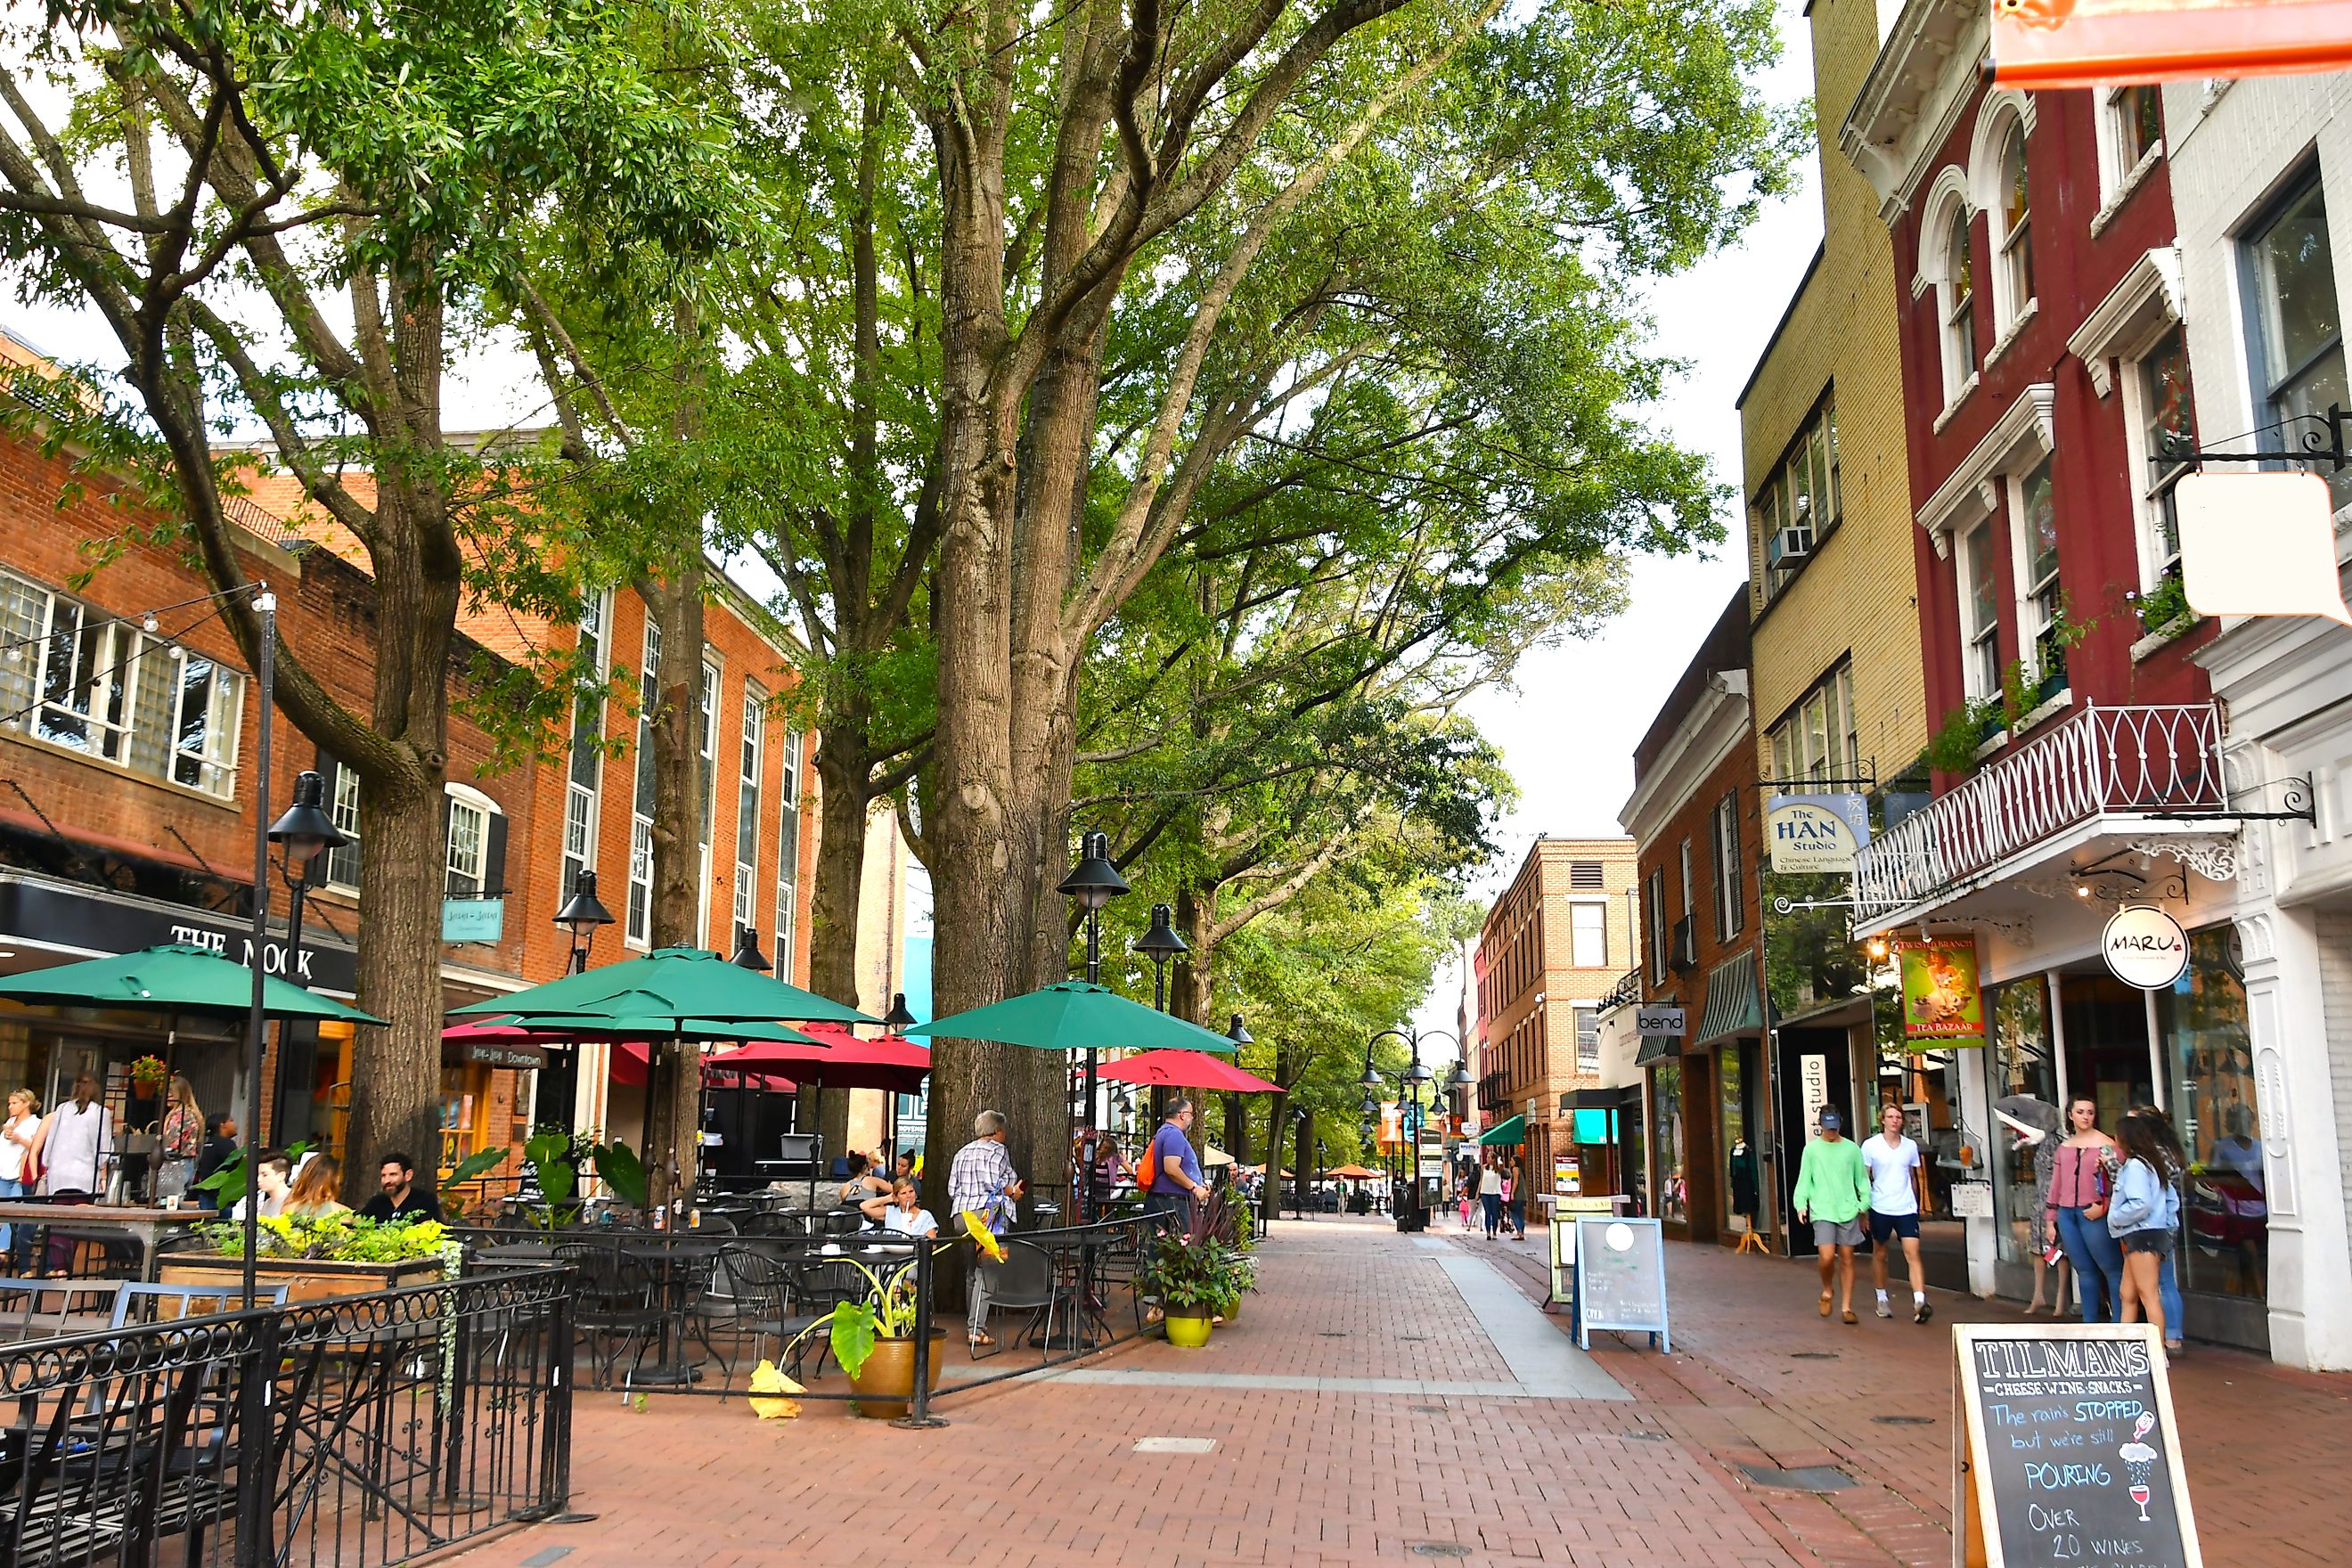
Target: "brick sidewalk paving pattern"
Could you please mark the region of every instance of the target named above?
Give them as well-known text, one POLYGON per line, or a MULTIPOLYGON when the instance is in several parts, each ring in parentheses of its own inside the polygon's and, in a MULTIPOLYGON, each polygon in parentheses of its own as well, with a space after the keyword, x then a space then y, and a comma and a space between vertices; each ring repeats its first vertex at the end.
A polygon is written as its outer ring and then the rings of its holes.
MULTIPOLYGON (((573 1442, 574 1507, 595 1522, 531 1527, 459 1554, 466 1568, 784 1568, 784 1564, 1297 1564, 1303 1568, 1383 1562, 1549 1563, 1580 1568, 1768 1568, 1949 1563, 1950 1320, 2016 1321, 2015 1310, 1938 1293, 1937 1323, 1822 1321, 1805 1267, 1678 1245, 1667 1248, 1676 1353, 1664 1357, 1607 1335, 1593 1354, 1633 1401, 1348 1392, 1349 1379, 1511 1384, 1514 1374, 1445 1271, 1445 1259, 1484 1258, 1530 1299, 1541 1300, 1540 1245, 1401 1235, 1381 1224, 1328 1219, 1281 1223, 1263 1252, 1262 1292, 1200 1352, 1149 1342, 1092 1360, 1087 1381, 1027 1381, 948 1400, 945 1430, 910 1433, 813 1403, 796 1422, 755 1422, 740 1399, 657 1397, 634 1411, 614 1394, 581 1391, 573 1442), (1756 1487, 1738 1466, 1838 1465, 1859 1484, 1821 1496, 1756 1487), (1136 1454, 1148 1436, 1215 1439, 1208 1454, 1136 1454), (1879 1415, 1928 1415, 1927 1426, 1880 1424, 1879 1415)), ((2249 1568, 2311 1568, 2345 1563, 2341 1528, 2321 1497, 2352 1450, 2352 1379, 2295 1375, 2237 1352, 2198 1350, 2174 1377, 2189 1472, 2209 1561, 2249 1568)))

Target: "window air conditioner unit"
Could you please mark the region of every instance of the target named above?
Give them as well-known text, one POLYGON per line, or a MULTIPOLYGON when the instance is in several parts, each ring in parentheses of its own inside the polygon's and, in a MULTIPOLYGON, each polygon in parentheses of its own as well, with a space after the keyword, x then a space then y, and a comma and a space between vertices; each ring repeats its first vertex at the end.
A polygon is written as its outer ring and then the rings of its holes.
POLYGON ((1697 967, 1695 916, 1686 916, 1674 923, 1669 942, 1672 967, 1677 972, 1688 972, 1697 967))
POLYGON ((1809 556, 1812 541, 1811 528, 1792 526, 1780 530, 1770 536, 1767 545, 1768 565, 1776 568, 1794 564, 1809 556))

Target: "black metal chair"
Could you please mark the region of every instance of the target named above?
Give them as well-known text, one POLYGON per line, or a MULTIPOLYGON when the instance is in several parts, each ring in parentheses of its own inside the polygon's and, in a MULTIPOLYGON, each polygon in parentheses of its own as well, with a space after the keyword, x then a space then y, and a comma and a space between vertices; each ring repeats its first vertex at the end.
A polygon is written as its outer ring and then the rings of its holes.
POLYGON ((1029 1313, 1021 1330, 1012 1336, 997 1335, 993 1349, 973 1348, 973 1360, 998 1353, 1008 1344, 1033 1334, 1043 1319, 1045 1344, 1050 1346, 1055 1319, 1063 1296, 1052 1257, 1043 1247, 1010 1237, 1004 1240, 1006 1258, 1001 1264, 981 1258, 976 1266, 986 1279, 990 1309, 1029 1313))
POLYGON ((642 1261, 626 1254, 614 1242, 562 1239, 553 1245, 553 1261, 576 1270, 574 1327, 588 1342, 595 1387, 609 1387, 620 1358, 635 1346, 632 1373, 658 1332, 662 1314, 657 1279, 642 1261), (600 1365, 595 1346, 601 1339, 608 1350, 600 1365))

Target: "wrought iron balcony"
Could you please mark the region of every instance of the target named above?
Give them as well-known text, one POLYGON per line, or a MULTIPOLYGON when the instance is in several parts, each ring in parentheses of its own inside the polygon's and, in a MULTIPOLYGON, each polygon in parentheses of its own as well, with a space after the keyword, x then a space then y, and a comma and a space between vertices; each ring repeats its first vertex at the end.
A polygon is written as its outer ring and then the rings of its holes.
POLYGON ((1597 1012, 1603 1015, 1617 1007, 1637 1005, 1641 1000, 1643 993, 1642 971, 1637 967, 1623 973, 1598 1005, 1597 1012))
POLYGON ((2230 810, 2221 762, 2221 721, 2215 706, 2210 704, 2104 707, 2094 704, 1991 763, 1874 840, 1856 859, 1855 898, 1865 919, 1968 891, 1973 880, 2058 835, 2104 816, 2224 816, 2230 810))

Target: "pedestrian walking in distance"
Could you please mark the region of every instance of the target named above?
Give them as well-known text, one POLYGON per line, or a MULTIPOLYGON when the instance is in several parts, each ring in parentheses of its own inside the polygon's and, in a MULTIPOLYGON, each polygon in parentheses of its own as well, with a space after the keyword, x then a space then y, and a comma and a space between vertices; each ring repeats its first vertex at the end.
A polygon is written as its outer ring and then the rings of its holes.
POLYGON ((1862 1153, 1871 1185, 1868 1229, 1874 1247, 1873 1259, 1877 1316, 1883 1319, 1894 1316, 1888 1299, 1888 1259, 1892 1241, 1899 1237, 1911 1283, 1915 1322, 1926 1324, 1934 1312, 1926 1297, 1919 1239, 1917 1182, 1922 1161, 1918 1144, 1904 1135, 1904 1112, 1900 1105, 1889 1103, 1880 1112, 1881 1133, 1864 1143, 1862 1153))
POLYGON ((1496 1238, 1501 1219, 1503 1183, 1501 1171, 1492 1163, 1491 1155, 1481 1167, 1478 1192, 1482 1209, 1486 1238, 1496 1238))
POLYGON ((1822 1283, 1818 1311, 1826 1318, 1832 1310, 1833 1280, 1839 1291, 1842 1321, 1849 1325, 1859 1321, 1852 1305, 1855 1271, 1853 1251, 1863 1234, 1862 1215, 1871 1200, 1870 1180, 1859 1148, 1843 1136, 1843 1114, 1833 1108, 1823 1108, 1819 1116, 1820 1137, 1806 1144, 1793 1198, 1798 1218, 1812 1225, 1822 1283))

